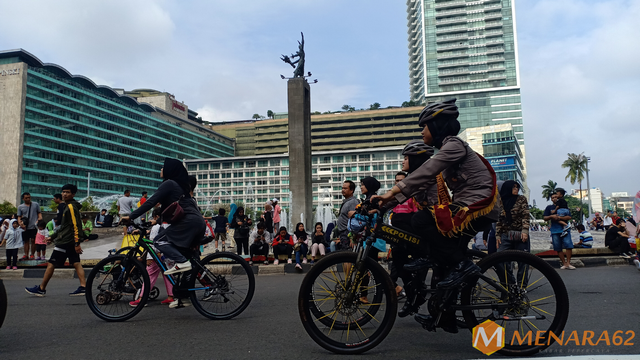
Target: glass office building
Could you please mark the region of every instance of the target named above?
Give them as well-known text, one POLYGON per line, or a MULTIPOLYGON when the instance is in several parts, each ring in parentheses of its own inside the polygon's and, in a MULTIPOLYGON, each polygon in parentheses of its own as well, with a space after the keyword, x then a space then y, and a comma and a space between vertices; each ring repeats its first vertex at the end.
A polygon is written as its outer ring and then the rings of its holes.
POLYGON ((197 114, 174 101, 185 115, 145 103, 109 87, 96 85, 86 77, 71 74, 56 64, 45 64, 24 50, 0 51, 0 74, 7 69, 13 74, 0 77, 0 111, 2 128, 13 132, 4 135, 3 151, 11 161, 0 175, 0 183, 6 187, 13 185, 12 189, 2 189, 3 200, 16 201, 22 192, 30 192, 35 200, 44 204, 66 183, 76 184, 80 188, 78 198, 85 197, 87 189, 92 196, 120 194, 126 189, 138 196, 143 191, 153 192, 160 183, 159 172, 165 157, 181 159, 209 158, 233 156, 233 140, 221 135, 198 123, 197 114))

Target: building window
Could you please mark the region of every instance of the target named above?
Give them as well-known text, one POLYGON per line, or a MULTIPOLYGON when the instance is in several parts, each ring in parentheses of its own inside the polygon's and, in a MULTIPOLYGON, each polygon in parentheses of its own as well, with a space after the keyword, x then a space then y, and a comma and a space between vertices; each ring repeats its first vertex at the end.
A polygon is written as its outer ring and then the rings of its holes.
POLYGON ((244 163, 242 162, 234 162, 234 168, 242 168, 244 167, 244 163))
POLYGON ((280 160, 278 159, 274 159, 270 160, 270 166, 280 166, 280 160))
POLYGON ((197 164, 188 164, 187 166, 188 171, 196 171, 197 169, 197 164))
POLYGON ((219 173, 213 173, 215 174, 210 174, 210 178, 213 179, 217 179, 221 176, 220 175, 219 173))
POLYGON ((269 171, 269 176, 278 176, 280 175, 280 171, 278 170, 271 170, 273 171, 269 171))
POLYGON ((231 169, 232 163, 230 162, 224 162, 226 163, 222 163, 222 168, 225 169, 231 169))
POLYGON ((342 163, 344 161, 344 157, 342 156, 333 156, 333 163, 342 163))
POLYGON ((258 171, 257 174, 258 177, 263 177, 267 176, 267 171, 258 171))
POLYGON ((243 186, 243 182, 241 181, 239 182, 233 182, 233 186, 243 186))
POLYGON ((318 158, 316 157, 312 157, 312 164, 317 164, 318 162, 318 158))
POLYGON ((247 161, 246 163, 246 167, 248 168, 252 168, 256 166, 256 162, 254 161, 247 161))
POLYGON ((241 172, 234 172, 233 175, 234 178, 241 178, 243 177, 243 173, 241 172))
POLYGON ((274 185, 278 185, 280 184, 280 180, 272 180, 271 179, 270 184, 274 185))
POLYGON ((281 165, 284 166, 289 166, 289 160, 288 158, 286 159, 282 159, 282 161, 281 165))
POLYGON ((289 173, 289 170, 282 170, 282 175, 287 175, 288 177, 289 173))
POLYGON ((198 167, 199 170, 209 170, 209 166, 208 165, 210 164, 206 164, 206 163, 204 164, 199 164, 198 167))
POLYGON ((211 163, 210 165, 210 169, 214 170, 216 169, 220 169, 220 163, 211 163))
POLYGON ((266 160, 261 160, 259 161, 258 162, 258 167, 267 167, 268 165, 268 161, 266 160))
POLYGON ((361 171, 368 171, 370 170, 370 166, 368 165, 364 165, 366 166, 360 166, 359 169, 361 171))
POLYGON ((317 168, 313 168, 312 170, 312 174, 317 174, 318 170, 317 168))
POLYGON ((252 172, 245 172, 245 177, 253 177, 255 176, 255 172, 251 171, 252 172))
POLYGON ((387 166, 387 170, 397 170, 398 168, 398 164, 388 164, 387 166))
POLYGON ((329 156, 325 156, 320 158, 320 164, 327 164, 331 163, 331 157, 329 156))
POLYGON ((359 160, 362 161, 369 161, 370 159, 370 155, 368 154, 363 154, 359 155, 359 160))
POLYGON ((282 184, 284 184, 288 185, 289 184, 289 180, 282 180, 282 184))
POLYGON ((356 155, 352 155, 351 158, 351 162, 357 162, 358 158, 358 156, 356 155))
POLYGON ((234 190, 233 193, 235 195, 243 195, 243 190, 234 190))
POLYGON ((203 180, 208 178, 208 174, 198 174, 198 178, 199 180, 203 180))

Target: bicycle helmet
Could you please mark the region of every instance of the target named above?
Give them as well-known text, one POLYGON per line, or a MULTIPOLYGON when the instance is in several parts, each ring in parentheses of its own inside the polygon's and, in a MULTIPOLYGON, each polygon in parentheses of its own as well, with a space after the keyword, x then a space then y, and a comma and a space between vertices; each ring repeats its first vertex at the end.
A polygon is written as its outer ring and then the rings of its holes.
POLYGON ((458 134, 460 130, 460 124, 457 119, 459 115, 458 109, 454 102, 457 100, 454 98, 444 101, 427 105, 422 111, 419 116, 419 126, 422 127, 427 126, 433 138, 433 147, 440 148, 445 137, 450 136, 454 136, 458 134))
POLYGON ((410 173, 414 171, 418 168, 425 162, 434 155, 434 148, 431 146, 426 144, 421 140, 411 140, 405 147, 402 152, 402 155, 407 156, 409 163, 409 167, 408 172, 410 173))

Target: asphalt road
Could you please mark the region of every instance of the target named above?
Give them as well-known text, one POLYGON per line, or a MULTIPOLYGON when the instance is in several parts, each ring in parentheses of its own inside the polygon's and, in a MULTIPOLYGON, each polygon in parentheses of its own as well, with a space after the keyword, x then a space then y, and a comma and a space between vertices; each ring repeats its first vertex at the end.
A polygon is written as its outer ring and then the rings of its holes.
MULTIPOLYGON (((182 359, 263 359, 280 358, 291 359, 348 358, 327 352, 314 343, 304 331, 298 317, 296 302, 297 292, 304 275, 257 276, 256 294, 249 308, 237 318, 229 321, 212 321, 204 318, 192 308, 170 309, 154 301, 132 320, 122 323, 107 323, 94 316, 88 308, 83 297, 70 297, 66 294, 78 287, 78 281, 69 279, 52 279, 46 297, 40 298, 26 294, 23 287, 34 285, 38 280, 5 280, 9 298, 9 308, 6 320, 0 331, 0 359, 182 359)), ((560 271, 568 288, 571 301, 571 312, 565 331, 593 330, 599 335, 601 331, 632 330, 637 334, 632 346, 553 346, 537 356, 565 356, 587 354, 640 354, 640 273, 632 266, 616 267, 615 266, 560 271)), ((471 346, 471 333, 465 330, 456 335, 441 332, 427 333, 412 318, 398 319, 391 333, 382 344, 365 355, 367 359, 467 359, 488 358, 471 346)), ((494 354, 491 358, 505 358, 494 354)))

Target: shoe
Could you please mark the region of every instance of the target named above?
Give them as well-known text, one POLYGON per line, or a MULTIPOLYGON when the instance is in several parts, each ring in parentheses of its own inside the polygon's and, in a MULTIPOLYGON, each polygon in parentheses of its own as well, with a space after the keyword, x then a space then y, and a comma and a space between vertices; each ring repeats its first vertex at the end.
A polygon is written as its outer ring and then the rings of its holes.
POLYGON ((35 285, 34 287, 29 288, 25 288, 26 292, 40 297, 44 297, 46 293, 46 290, 42 290, 39 285, 35 285))
POLYGON ((295 268, 302 270, 302 267, 298 262, 295 266, 295 268))
POLYGON ((191 265, 190 261, 187 261, 183 263, 175 263, 173 267, 164 272, 164 275, 169 275, 182 272, 188 271, 192 269, 192 265, 191 265))
POLYGON ((566 237, 568 233, 568 231, 564 230, 562 231, 564 232, 562 232, 560 237, 563 238, 561 237, 566 237))
POLYGON ((415 314, 414 318, 417 322, 421 324, 424 329, 431 332, 435 332, 436 331, 436 327, 435 320, 431 315, 419 314, 415 314))
POLYGON ((136 307, 139 305, 140 301, 141 300, 137 300, 129 302, 129 304, 130 306, 135 308, 136 307))
POLYGON ((564 266, 563 264, 560 268, 560 269, 565 270, 567 269, 566 263, 564 266))
POLYGON ((163 305, 172 303, 175 300, 172 300, 168 298, 164 300, 160 303, 163 305))
POLYGON ((6 269, 6 270, 10 270, 11 268, 11 266, 7 266, 6 269))
POLYGON ((17 266, 13 266, 12 270, 13 269, 14 270, 18 270, 18 267, 17 266))
POLYGON ((69 296, 84 296, 86 292, 86 291, 85 287, 81 286, 80 286, 73 292, 69 293, 69 296))
POLYGON ((412 262, 404 265, 404 269, 407 271, 414 272, 424 269, 428 268, 433 267, 433 263, 427 258, 419 258, 412 262))
POLYGON ((290 257, 287 261, 288 264, 292 264, 292 260, 290 257))
POLYGON ((35 260, 35 256, 33 255, 31 255, 30 258, 30 260, 35 260))
POLYGON ((577 267, 570 265, 572 264, 568 264, 567 263, 566 268, 570 270, 575 270, 576 268, 577 267))
POLYGON ((180 308, 190 306, 190 304, 188 303, 183 302, 179 299, 175 299, 174 301, 169 304, 169 308, 180 308))
POLYGON ((269 265, 269 262, 270 261, 266 260, 262 263, 265 265, 269 265))
POLYGON ((36 260, 40 260, 40 257, 38 256, 34 259, 36 260))
POLYGON ((302 263, 305 264, 307 264, 308 261, 307 258, 303 258, 303 259, 302 263))
POLYGON ((636 255, 632 252, 630 251, 625 253, 630 256, 630 258, 636 257, 634 256, 636 255))
POLYGON ((398 312, 398 316, 401 318, 414 314, 418 311, 418 308, 414 306, 407 301, 404 305, 398 312))
POLYGON ((640 271, 640 260, 636 259, 633 260, 635 261, 633 261, 638 270, 640 271))
POLYGON ((215 250, 216 254, 217 253, 221 251, 218 249, 215 250))
POLYGON ((624 253, 621 253, 620 252, 619 257, 627 259, 628 259, 632 258, 628 255, 624 253))
POLYGON ((275 259, 273 264, 276 265, 280 264, 279 263, 279 260, 277 259, 275 259))
POLYGON ((21 260, 27 260, 28 259, 27 255, 24 255, 24 256, 19 259, 21 260))
POLYGON ((362 304, 370 304, 370 303, 367 297, 365 296, 361 296, 363 297, 359 297, 361 298, 359 299, 362 304))
POLYGON ((438 289, 444 289, 456 287, 461 284, 466 277, 476 274, 480 273, 481 269, 470 259, 465 259, 460 262, 446 278, 438 283, 437 286, 438 289))
POLYGON ((431 331, 435 331, 435 328, 438 327, 442 328, 445 332, 452 333, 458 333, 458 328, 456 322, 455 316, 455 312, 449 312, 443 311, 440 316, 440 321, 436 324, 436 319, 429 315, 420 314, 416 314, 414 318, 417 322, 421 324, 425 330, 431 331))
POLYGON ((310 265, 314 265, 315 262, 313 261, 315 260, 311 260, 310 263, 310 265))
POLYGON ((253 265, 253 261, 249 261, 249 265, 252 266, 253 265))

